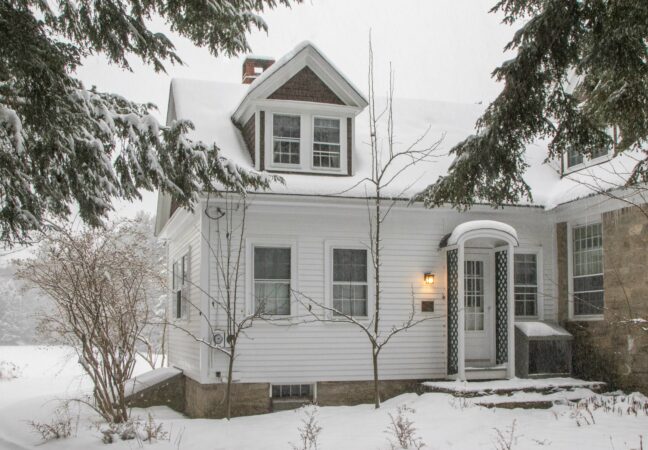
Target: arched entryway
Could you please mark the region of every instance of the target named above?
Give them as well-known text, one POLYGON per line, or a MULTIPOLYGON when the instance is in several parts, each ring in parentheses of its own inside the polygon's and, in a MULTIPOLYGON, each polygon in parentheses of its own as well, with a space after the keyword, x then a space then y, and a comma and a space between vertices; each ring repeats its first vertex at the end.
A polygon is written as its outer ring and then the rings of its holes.
POLYGON ((440 246, 446 253, 448 301, 447 314, 447 370, 449 376, 462 380, 471 379, 510 378, 514 376, 514 303, 513 274, 514 249, 518 244, 517 234, 514 228, 505 223, 487 220, 468 221, 459 225, 441 241, 440 246))

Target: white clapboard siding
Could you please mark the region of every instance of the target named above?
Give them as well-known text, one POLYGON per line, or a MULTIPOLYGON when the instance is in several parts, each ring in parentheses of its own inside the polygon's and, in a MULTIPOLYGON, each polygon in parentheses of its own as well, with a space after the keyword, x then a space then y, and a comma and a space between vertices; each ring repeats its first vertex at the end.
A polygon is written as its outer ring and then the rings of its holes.
MULTIPOLYGON (((172 275, 171 265, 185 254, 189 254, 189 276, 188 299, 191 304, 187 304, 187 319, 177 320, 173 317, 173 308, 171 304, 174 300, 173 293, 169 293, 169 317, 171 324, 168 328, 168 358, 170 366, 180 368, 191 377, 198 378, 200 371, 199 345, 184 329, 196 337, 200 337, 200 323, 198 311, 190 305, 200 305, 200 266, 201 240, 199 229, 199 216, 193 214, 188 217, 174 217, 174 221, 181 221, 182 225, 168 234, 168 257, 169 277, 172 275)), ((178 214, 183 216, 191 214, 183 211, 178 214)), ((170 277, 168 283, 171 292, 172 282, 170 277)))
MULTIPOLYGON (((381 328, 385 330, 404 321, 409 313, 413 288, 418 319, 425 314, 436 317, 394 338, 380 356, 380 374, 383 379, 413 379, 440 378, 446 376, 446 280, 445 253, 438 249, 439 241, 458 224, 469 220, 486 219, 503 221, 515 227, 519 235, 521 248, 542 247, 544 290, 548 294, 544 302, 544 320, 556 320, 553 230, 555 225, 550 214, 537 208, 483 209, 459 214, 451 210, 423 210, 418 207, 406 208, 398 207, 383 226, 381 328), (421 300, 435 300, 435 313, 420 313, 421 300), (436 274, 434 286, 423 284, 423 274, 428 271, 436 274)), ((371 353, 367 339, 357 327, 346 324, 318 323, 298 323, 289 327, 257 322, 239 341, 234 377, 241 382, 295 382, 367 380, 372 378, 371 353)), ((340 205, 329 203, 318 205, 265 204, 263 199, 256 199, 248 211, 246 240, 265 242, 294 242, 297 274, 293 282, 297 291, 323 302, 325 293, 325 248, 328 241, 351 241, 367 243, 367 205, 360 200, 351 208, 348 201, 340 205)), ((226 358, 217 352, 212 352, 210 374, 226 373, 226 358)), ((218 292, 218 282, 215 270, 215 258, 210 255, 210 292, 214 297, 218 292)), ((239 289, 243 298, 247 295, 245 250, 241 264, 239 289)), ((212 311, 212 320, 216 327, 224 327, 223 314, 212 311)), ((210 225, 211 242, 214 246, 218 238, 215 226, 210 225)), ((292 314, 306 314, 301 305, 293 304, 292 314)))

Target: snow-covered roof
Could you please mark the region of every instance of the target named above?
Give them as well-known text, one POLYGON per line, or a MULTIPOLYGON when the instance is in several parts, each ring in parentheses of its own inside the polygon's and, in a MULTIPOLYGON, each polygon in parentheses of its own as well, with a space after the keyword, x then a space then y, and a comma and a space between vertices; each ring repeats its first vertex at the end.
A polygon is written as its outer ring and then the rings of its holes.
POLYGON ((511 226, 502 222, 490 220, 475 220, 471 221, 465 222, 456 226, 447 238, 445 236, 440 246, 452 246, 457 245, 461 238, 474 232, 483 233, 489 233, 495 236, 501 235, 512 241, 517 245, 518 243, 518 238, 516 230, 511 226))
MULTIPOLYGON (((407 198, 424 189, 441 175, 445 175, 455 157, 448 153, 451 148, 473 132, 475 122, 483 111, 482 105, 442 102, 419 99, 403 99, 395 98, 393 109, 396 148, 405 148, 425 134, 418 147, 423 148, 441 140, 438 149, 430 161, 423 161, 408 169, 402 177, 384 191, 384 195, 407 198)), ((177 119, 189 119, 196 125, 191 138, 208 143, 216 143, 224 155, 243 167, 253 168, 253 163, 240 132, 231 120, 231 115, 250 86, 242 84, 184 79, 174 79, 170 88, 177 119)), ((366 109, 356 117, 356 130, 353 167, 354 175, 350 177, 338 177, 292 174, 282 174, 286 185, 274 184, 271 191, 280 194, 364 196, 366 186, 359 182, 370 174, 371 162, 368 113, 366 109)), ((546 148, 539 145, 532 145, 527 152, 527 161, 530 166, 525 177, 533 190, 535 204, 543 205, 554 201, 546 195, 549 187, 561 181, 557 170, 544 162, 546 148)), ((377 99, 378 111, 386 99, 377 99)))
POLYGON ((568 331, 556 324, 538 321, 521 321, 515 323, 515 326, 525 335, 530 338, 541 339, 571 339, 572 335, 568 331))
MULTIPOLYGON (((191 120, 196 125, 191 138, 208 143, 216 143, 226 157, 242 167, 253 169, 253 164, 241 134, 231 119, 244 116, 241 107, 248 99, 273 86, 279 76, 272 77, 284 70, 283 77, 300 67, 294 67, 296 58, 306 58, 307 63, 316 65, 324 61, 326 67, 335 69, 345 86, 355 92, 361 101, 355 107, 364 108, 357 116, 354 147, 353 176, 343 177, 292 174, 282 174, 286 184, 272 184, 272 193, 327 196, 364 197, 368 187, 362 180, 369 176, 371 164, 368 111, 363 105, 365 98, 312 43, 305 41, 280 59, 249 85, 237 83, 183 79, 174 79, 171 84, 169 105, 174 109, 168 117, 191 120)), ((424 135, 416 147, 423 148, 441 140, 432 160, 422 161, 411 167, 382 193, 387 197, 409 198, 437 180, 439 176, 446 175, 455 157, 448 152, 456 144, 473 134, 476 121, 484 111, 484 105, 464 104, 417 99, 395 98, 393 104, 394 129, 396 149, 408 147, 424 135)), ((599 192, 602 186, 615 187, 621 185, 636 162, 637 155, 624 154, 607 163, 592 167, 561 177, 558 162, 546 163, 547 147, 546 142, 538 141, 527 146, 525 156, 528 167, 523 177, 531 189, 533 200, 520 202, 550 209, 567 202, 599 192)), ((386 99, 377 99, 377 112, 385 103, 386 99)), ((384 127, 377 132, 385 144, 384 127)), ((313 70, 325 70, 320 65, 313 70)))

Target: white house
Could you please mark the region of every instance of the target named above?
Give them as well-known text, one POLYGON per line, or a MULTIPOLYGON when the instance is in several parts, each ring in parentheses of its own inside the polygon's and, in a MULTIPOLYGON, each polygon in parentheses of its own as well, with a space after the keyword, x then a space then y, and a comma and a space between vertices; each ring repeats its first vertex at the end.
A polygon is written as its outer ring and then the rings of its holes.
MULTIPOLYGON (((371 355, 367 339, 354 325, 322 322, 302 323, 308 311, 290 292, 297 291, 324 304, 344 309, 362 321, 372 316, 373 273, 367 249, 368 233, 366 186, 362 181, 370 169, 367 99, 312 43, 304 42, 278 61, 249 57, 243 65, 243 83, 172 80, 167 121, 190 119, 195 125, 194 139, 219 145, 223 155, 240 167, 279 174, 285 183, 274 182, 268 192, 250 192, 241 265, 242 315, 254 310, 259 291, 272 292, 265 306, 266 318, 283 320, 257 320, 240 340, 234 374, 241 413, 266 411, 277 397, 308 397, 324 404, 354 403, 370 399, 371 355)), ((407 200, 447 171, 454 158, 447 151, 470 134, 484 107, 413 99, 394 99, 395 140, 398 147, 412 144, 429 128, 421 147, 443 138, 435 158, 412 167, 383 193, 387 197, 399 197, 383 229, 382 326, 386 330, 408 318, 413 295, 417 318, 431 318, 394 338, 380 356, 380 374, 386 395, 396 394, 422 380, 450 378, 467 379, 508 378, 516 375, 515 323, 528 322, 553 324, 605 320, 604 302, 608 302, 603 259, 608 243, 605 215, 624 207, 619 201, 594 194, 585 179, 616 164, 626 164, 625 156, 600 155, 590 161, 575 153, 562 161, 546 162, 546 146, 541 143, 528 146, 526 180, 533 193, 533 202, 496 209, 478 205, 463 213, 449 207, 429 209, 407 200)), ((211 341, 225 326, 225 317, 210 299, 220 295, 213 248, 219 239, 216 209, 223 204, 223 198, 204 197, 193 213, 175 208, 168 196, 158 197, 157 234, 168 241, 168 264, 175 275, 170 303, 171 326, 168 334, 169 364, 181 369, 186 377, 186 411, 192 415, 219 415, 228 358, 198 341, 211 341)))

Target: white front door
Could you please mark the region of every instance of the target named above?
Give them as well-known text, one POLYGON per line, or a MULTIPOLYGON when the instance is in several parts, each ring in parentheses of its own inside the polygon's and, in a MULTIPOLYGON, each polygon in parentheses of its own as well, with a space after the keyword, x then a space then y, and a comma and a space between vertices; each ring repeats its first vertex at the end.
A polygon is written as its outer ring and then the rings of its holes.
POLYGON ((465 350, 466 366, 486 366, 494 364, 494 296, 492 264, 492 254, 486 253, 466 253, 465 260, 464 274, 465 350))

